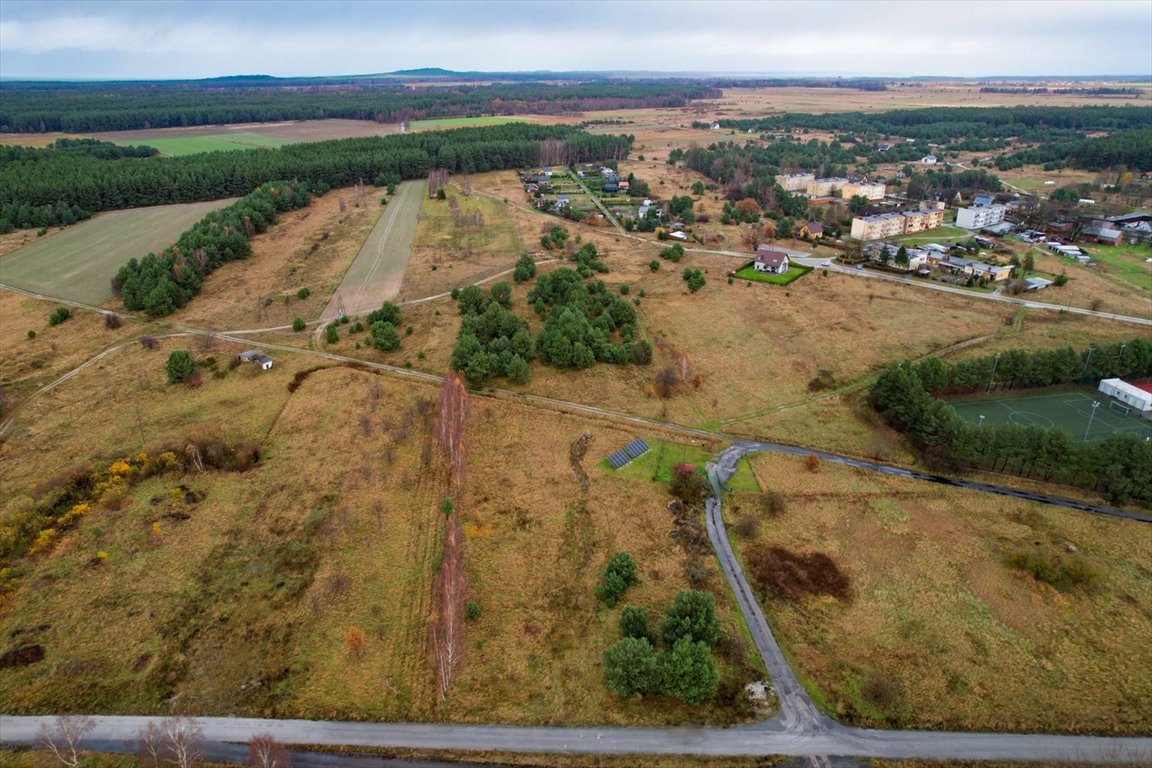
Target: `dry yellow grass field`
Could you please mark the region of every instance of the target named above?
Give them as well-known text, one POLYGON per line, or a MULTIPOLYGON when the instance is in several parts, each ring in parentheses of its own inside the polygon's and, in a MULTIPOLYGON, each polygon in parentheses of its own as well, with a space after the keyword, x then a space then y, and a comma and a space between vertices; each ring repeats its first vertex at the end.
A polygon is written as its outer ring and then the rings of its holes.
POLYGON ((1152 559, 1145 525, 823 464, 817 473, 808 472, 799 459, 761 454, 751 461, 762 483, 785 495, 787 512, 761 525, 759 542, 801 553, 826 552, 852 580, 854 596, 849 603, 818 595, 790 601, 772 595, 766 603, 769 618, 789 655, 831 712, 859 724, 947 729, 1069 731, 1136 734, 1145 732, 1152 713, 1152 681, 1140 671, 1152 664, 1152 653, 1142 639, 1152 632, 1152 559), (1005 557, 1018 550, 1065 554, 1070 546, 1101 575, 1095 591, 1060 592, 1006 565, 1005 557), (869 680, 883 680, 881 704, 861 691, 869 680))
MULTIPOLYGON (((182 446, 194 434, 260 444, 262 462, 245 473, 211 472, 153 478, 133 487, 122 510, 97 509, 52 552, 20 565, 19 587, 2 606, 4 635, 20 630, 47 648, 47 661, 4 675, 0 692, 6 711, 51 711, 76 707, 102 711, 161 712, 172 706, 197 713, 392 719, 628 724, 731 720, 720 704, 695 707, 618 700, 602 684, 599 655, 617 637, 616 610, 603 609, 591 592, 612 553, 627 548, 640 565, 641 581, 624 599, 658 613, 686 583, 663 485, 615 477, 594 467, 601 457, 636 436, 633 431, 491 400, 475 400, 466 438, 471 442, 469 477, 460 500, 466 536, 465 566, 482 617, 466 626, 465 657, 454 689, 444 702, 436 697, 423 640, 443 518, 437 507, 446 490, 434 456, 430 465, 422 457, 434 412, 420 407, 437 389, 339 366, 311 372, 292 395, 286 385, 313 366, 306 356, 277 355, 277 366, 265 374, 250 366, 206 377, 199 389, 164 384, 163 361, 177 342, 165 339, 157 351, 132 346, 88 369, 20 413, 0 462, 7 483, 1 518, 29 508, 43 479, 83 465, 98 467, 129 452, 182 446), (584 463, 593 479, 583 506, 567 447, 586 430, 593 434, 593 448, 584 463), (185 504, 171 494, 181 483, 205 498, 185 504), (354 627, 366 636, 362 649, 352 649, 345 638, 354 627), (92 391, 101 391, 101 408, 90 408, 92 391), (120 616, 116 621, 92 622, 93 615, 120 616)), ((732 692, 750 676, 737 640, 735 661, 722 662, 732 692)), ((730 636, 739 637, 740 625, 713 570, 722 622, 730 636)), ((212 353, 224 360, 232 350, 220 342, 212 353)))
POLYGON ((140 334, 143 325, 127 321, 118 329, 106 329, 104 316, 95 312, 74 309, 72 318, 56 326, 49 325, 48 316, 60 305, 30 298, 21 294, 5 290, 0 292, 0 387, 3 391, 0 413, 5 416, 14 405, 34 390, 45 385, 107 348, 140 334), (28 331, 34 331, 37 337, 28 339, 28 331))
POLYGON ((308 320, 318 317, 383 209, 371 189, 367 190, 361 207, 352 206, 352 190, 339 188, 314 199, 308 207, 283 214, 278 224, 252 239, 252 254, 246 259, 225 264, 205 279, 201 291, 187 306, 167 317, 166 321, 219 330, 259 328, 290 325, 296 316, 308 320), (298 290, 307 287, 311 293, 302 301, 296 295, 298 290), (346 202, 346 212, 340 213, 340 198, 346 202))

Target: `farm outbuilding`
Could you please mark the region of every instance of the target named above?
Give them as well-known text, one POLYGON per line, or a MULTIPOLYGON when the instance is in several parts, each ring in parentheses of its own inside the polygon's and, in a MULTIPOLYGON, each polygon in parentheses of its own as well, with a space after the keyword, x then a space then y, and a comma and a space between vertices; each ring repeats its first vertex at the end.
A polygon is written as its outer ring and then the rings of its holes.
POLYGON ((1135 410, 1143 415, 1152 414, 1152 392, 1126 382, 1118 378, 1101 380, 1098 388, 1100 392, 1135 410))
POLYGON ((260 349, 253 349, 241 353, 237 356, 241 363, 254 363, 259 365, 262 370, 270 370, 273 366, 273 360, 267 356, 260 349))

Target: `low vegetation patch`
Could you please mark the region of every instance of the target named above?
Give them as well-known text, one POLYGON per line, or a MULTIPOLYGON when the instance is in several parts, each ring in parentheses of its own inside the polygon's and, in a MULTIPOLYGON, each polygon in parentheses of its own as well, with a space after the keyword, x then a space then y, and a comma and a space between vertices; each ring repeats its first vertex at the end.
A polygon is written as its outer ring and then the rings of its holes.
POLYGON ((1036 580, 1047 584, 1062 592, 1069 592, 1076 589, 1089 591, 1096 587, 1100 579, 1099 571, 1083 557, 1078 555, 1054 554, 1043 553, 1034 548, 1017 550, 1008 555, 1007 561, 1012 567, 1030 575, 1036 580))
POLYGON ((819 552, 795 553, 781 547, 753 546, 745 553, 745 560, 753 580, 763 593, 791 601, 799 601, 810 595, 827 595, 845 602, 852 600, 852 587, 850 579, 827 554, 819 552))

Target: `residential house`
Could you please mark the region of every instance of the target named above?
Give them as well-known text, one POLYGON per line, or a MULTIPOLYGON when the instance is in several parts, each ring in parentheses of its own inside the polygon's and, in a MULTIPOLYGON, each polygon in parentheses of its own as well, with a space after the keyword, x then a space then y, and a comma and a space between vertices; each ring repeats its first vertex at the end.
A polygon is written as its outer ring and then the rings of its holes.
POLYGON ((882 143, 878 145, 877 150, 878 152, 883 153, 887 152, 891 149, 891 145, 886 143, 882 143))
POLYGON ((995 204, 995 196, 988 194, 981 194, 973 197, 972 202, 972 206, 985 206, 995 204))
POLYGON ((570 205, 570 195, 566 194, 558 194, 555 201, 555 206, 557 209, 566 208, 570 205))
POLYGON ((683 242, 687 241, 688 237, 686 233, 682 231, 674 231, 667 234, 669 238, 683 242))
POLYGON ((930 260, 930 252, 919 248, 905 248, 905 255, 908 261, 906 265, 897 262, 897 256, 901 247, 891 244, 882 244, 880 248, 875 251, 873 255, 874 260, 882 261, 886 254, 888 265, 897 269, 905 269, 909 271, 917 271, 926 267, 930 260))
POLYGON ((624 191, 629 190, 630 186, 630 182, 625 180, 618 182, 618 186, 619 190, 624 191))
POLYGON ((949 256, 939 262, 940 268, 957 274, 986 279, 991 282, 997 282, 1007 280, 1011 278, 1013 267, 1009 265, 994 265, 954 256, 949 256))
POLYGON ((823 236, 824 230, 821 222, 811 221, 803 224, 797 229, 797 235, 801 238, 805 238, 816 239, 823 236))
POLYGON ((721 125, 717 122, 713 122, 710 127, 711 130, 716 131, 721 129, 721 125))
POLYGON ((789 257, 785 252, 777 250, 765 245, 760 245, 757 250, 757 254, 753 264, 755 271, 776 274, 785 274, 789 268, 789 257))
POLYGON ((923 165, 934 165, 938 163, 937 156, 929 154, 921 158, 920 163, 923 165))
POLYGON ((918 206, 920 210, 943 210, 946 208, 946 204, 940 200, 921 200, 918 206))
POLYGON ((793 173, 791 174, 782 174, 775 176, 775 180, 785 191, 792 192, 806 190, 809 184, 815 180, 814 174, 808 173, 793 173))
POLYGON ((965 229, 981 229, 1002 222, 1005 216, 1006 209, 1004 205, 992 204, 994 205, 974 206, 957 209, 956 226, 965 229))

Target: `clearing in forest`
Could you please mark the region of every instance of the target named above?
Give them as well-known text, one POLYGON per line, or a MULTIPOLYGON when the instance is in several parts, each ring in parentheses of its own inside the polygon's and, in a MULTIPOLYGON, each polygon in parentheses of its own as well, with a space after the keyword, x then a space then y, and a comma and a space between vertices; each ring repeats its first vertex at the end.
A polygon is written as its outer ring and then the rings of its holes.
POLYGON ((339 316, 342 301, 345 314, 350 315, 369 311, 378 307, 383 301, 393 299, 399 292, 411 253, 412 241, 416 230, 418 209, 426 186, 423 181, 411 181, 399 184, 395 194, 368 237, 323 314, 322 319, 334 319, 339 316))
POLYGON ((231 199, 185 204, 138 208, 105 213, 34 242, 0 258, 0 283, 53 297, 97 305, 112 300, 111 279, 122 264, 133 258, 160 251, 175 242, 183 232, 208 213, 235 201, 231 199))

